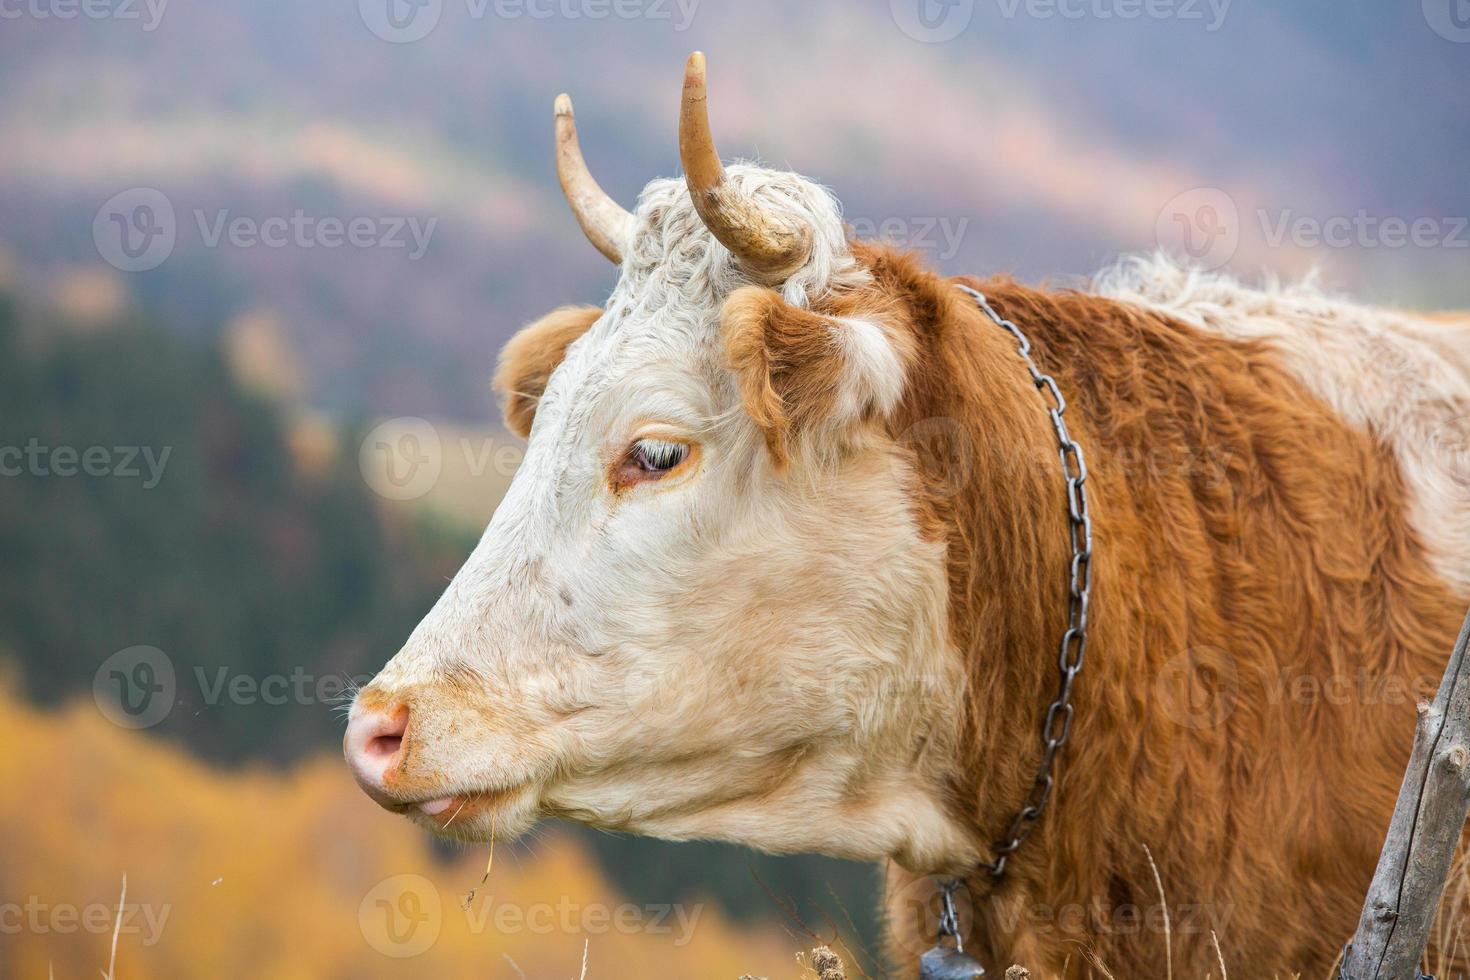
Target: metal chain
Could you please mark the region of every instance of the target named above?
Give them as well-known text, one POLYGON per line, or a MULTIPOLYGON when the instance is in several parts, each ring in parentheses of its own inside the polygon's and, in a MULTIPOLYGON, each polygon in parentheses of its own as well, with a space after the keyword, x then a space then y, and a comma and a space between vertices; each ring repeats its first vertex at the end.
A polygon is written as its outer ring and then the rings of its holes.
POLYGON ((1054 378, 1040 370, 1031 354, 1031 342, 1015 324, 999 315, 980 291, 956 282, 957 288, 969 295, 992 321, 1009 332, 1018 344, 1018 351, 1046 404, 1057 438, 1066 488, 1072 554, 1069 575, 1069 624, 1061 640, 1059 661, 1060 683, 1057 695, 1047 710, 1042 730, 1043 754, 1037 775, 1023 807, 1013 819, 1005 835, 995 846, 997 856, 994 862, 980 864, 996 881, 1003 877, 1010 856, 1029 838, 1053 793, 1055 760, 1070 736, 1074 710, 1071 698, 1074 683, 1083 668, 1088 636, 1087 631, 1092 579, 1093 531, 1086 488, 1087 470, 1082 447, 1071 437, 1065 421, 1066 402, 1054 378))
POLYGON ((953 938, 957 952, 963 953, 964 949, 959 920, 954 900, 954 894, 962 884, 957 878, 941 884, 941 910, 938 929, 938 936, 941 941, 946 937, 953 938))

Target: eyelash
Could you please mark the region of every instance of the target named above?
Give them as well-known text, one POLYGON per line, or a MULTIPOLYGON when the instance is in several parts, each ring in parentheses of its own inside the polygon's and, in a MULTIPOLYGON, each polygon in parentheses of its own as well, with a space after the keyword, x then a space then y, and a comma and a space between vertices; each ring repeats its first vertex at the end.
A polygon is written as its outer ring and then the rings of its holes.
POLYGON ((640 471, 650 474, 661 475, 671 471, 687 460, 691 449, 687 444, 656 439, 641 439, 634 443, 628 455, 629 462, 640 471))

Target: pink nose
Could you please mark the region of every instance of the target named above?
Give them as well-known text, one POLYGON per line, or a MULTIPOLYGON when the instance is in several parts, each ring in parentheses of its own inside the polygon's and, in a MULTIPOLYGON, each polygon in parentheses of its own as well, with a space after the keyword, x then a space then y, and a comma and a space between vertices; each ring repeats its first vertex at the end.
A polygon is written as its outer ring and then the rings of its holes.
POLYGON ((344 735, 344 755, 360 787, 380 805, 389 806, 396 802, 389 793, 387 785, 388 776, 402 763, 403 741, 408 726, 409 710, 405 704, 387 710, 355 710, 344 735))

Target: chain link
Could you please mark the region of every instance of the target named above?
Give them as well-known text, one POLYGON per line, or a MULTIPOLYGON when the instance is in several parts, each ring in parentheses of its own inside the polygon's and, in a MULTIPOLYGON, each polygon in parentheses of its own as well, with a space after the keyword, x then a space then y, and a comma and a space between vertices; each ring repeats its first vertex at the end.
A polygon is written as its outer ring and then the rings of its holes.
POLYGON ((1086 488, 1088 474, 1083 450, 1071 436, 1064 417, 1068 404, 1054 378, 1042 371, 1031 356, 1031 340, 1012 322, 1000 316, 981 292, 962 284, 956 284, 996 324, 1009 332, 1017 343, 1017 350, 1042 396, 1059 444, 1059 456, 1065 480, 1072 553, 1069 574, 1069 603, 1068 626, 1062 637, 1058 662, 1060 681, 1057 696, 1047 709, 1042 729, 1043 754, 1039 769, 1025 803, 1013 819, 1004 837, 995 844, 996 861, 981 864, 996 881, 1004 876, 1009 858, 1029 837, 1050 800, 1055 783, 1054 773, 1056 758, 1070 737, 1074 708, 1071 699, 1074 682, 1082 670, 1088 641, 1088 621, 1092 583, 1093 529, 1086 488))
POLYGON ((959 920, 954 899, 955 893, 962 883, 956 879, 941 884, 941 909, 938 932, 939 940, 948 937, 954 939, 956 951, 963 953, 964 949, 959 920))

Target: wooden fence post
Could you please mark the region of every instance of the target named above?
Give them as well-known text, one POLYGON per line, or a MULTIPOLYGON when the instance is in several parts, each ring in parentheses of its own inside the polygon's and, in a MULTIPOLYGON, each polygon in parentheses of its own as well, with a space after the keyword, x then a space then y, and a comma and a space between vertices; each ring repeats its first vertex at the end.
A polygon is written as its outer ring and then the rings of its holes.
POLYGON ((1468 616, 1433 703, 1420 706, 1413 750, 1383 848, 1355 936, 1345 952, 1340 980, 1415 980, 1470 806, 1470 654, 1470 620, 1468 616))

